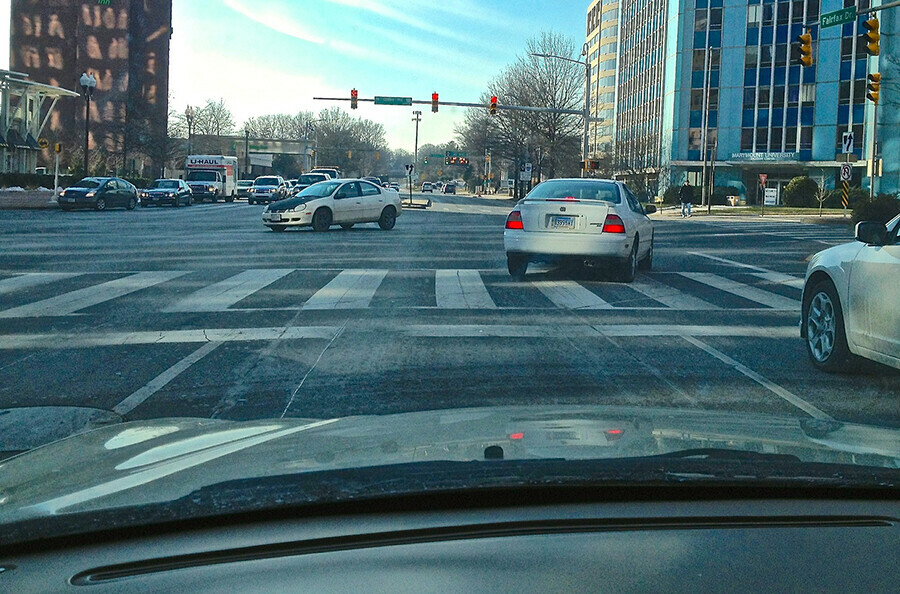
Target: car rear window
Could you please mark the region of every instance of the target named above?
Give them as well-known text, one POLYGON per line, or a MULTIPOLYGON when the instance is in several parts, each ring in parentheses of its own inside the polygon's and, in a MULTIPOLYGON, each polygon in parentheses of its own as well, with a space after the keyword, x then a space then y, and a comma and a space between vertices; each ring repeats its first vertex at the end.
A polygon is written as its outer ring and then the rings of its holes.
POLYGON ((621 196, 617 185, 611 182, 595 180, 552 180, 541 183, 537 186, 527 195, 526 199, 562 200, 566 199, 589 200, 594 200, 617 204, 621 204, 621 196))

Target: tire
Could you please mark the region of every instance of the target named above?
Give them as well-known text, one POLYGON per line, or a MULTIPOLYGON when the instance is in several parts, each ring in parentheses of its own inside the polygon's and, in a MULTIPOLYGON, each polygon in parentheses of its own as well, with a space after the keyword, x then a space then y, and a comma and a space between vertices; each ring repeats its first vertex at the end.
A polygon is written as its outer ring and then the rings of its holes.
POLYGON ((272 231, 277 232, 281 232, 285 231, 287 227, 284 225, 269 225, 269 227, 272 231))
POLYGON ((137 205, 137 201, 136 197, 131 196, 133 197, 130 197, 126 207, 128 211, 129 210, 133 210, 135 209, 137 205))
POLYGON ((620 282, 630 283, 635 279, 637 270, 637 256, 639 241, 639 237, 635 235, 635 239, 630 254, 620 265, 618 272, 618 278, 620 282))
POLYGON ((328 230, 332 223, 332 215, 331 211, 324 207, 317 210, 313 215, 312 224, 313 230, 317 232, 324 232, 328 230))
POLYGON ((248 199, 248 204, 250 205, 254 205, 255 203, 255 201, 248 199))
POLYGON ((390 230, 394 228, 396 221, 396 211, 393 206, 386 206, 383 210, 379 219, 378 222, 379 227, 383 230, 390 230))
POLYGON ((233 194, 226 197, 225 200, 226 203, 230 203, 234 202, 234 196, 233 194))
POLYGON ((68 212, 72 210, 72 207, 68 206, 60 206, 60 209, 63 211, 68 212))
POLYGON ((342 229, 347 230, 353 229, 354 223, 346 223, 340 225, 342 229))
POLYGON ((193 199, 191 195, 189 195, 187 199, 186 206, 192 206, 193 202, 193 199))
POLYGON ((524 254, 512 253, 507 253, 507 260, 508 272, 512 278, 518 281, 523 281, 527 272, 528 256, 524 254))
POLYGON ((98 211, 102 211, 106 209, 106 203, 105 199, 101 198, 98 198, 95 203, 95 209, 98 211))
POLYGON ((804 325, 806 350, 814 366, 826 372, 835 373, 851 370, 856 358, 851 354, 847 343, 841 306, 835 287, 830 280, 820 280, 808 292, 808 298, 804 299, 801 318, 804 325))
POLYGON ((651 237, 650 247, 647 254, 643 259, 638 262, 638 268, 643 271, 650 271, 652 268, 654 245, 654 239, 655 238, 651 237))

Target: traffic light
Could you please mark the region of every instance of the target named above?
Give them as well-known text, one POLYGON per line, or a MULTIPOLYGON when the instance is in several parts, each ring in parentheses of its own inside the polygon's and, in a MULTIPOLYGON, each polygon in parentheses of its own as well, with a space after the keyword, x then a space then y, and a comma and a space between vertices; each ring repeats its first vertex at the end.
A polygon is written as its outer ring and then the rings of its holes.
POLYGON ((347 155, 348 159, 352 159, 352 150, 348 150, 347 155))
POLYGON ((809 67, 813 65, 812 48, 812 38, 810 29, 806 29, 806 32, 797 36, 795 50, 792 63, 805 67, 809 67))
POLYGON ((425 156, 424 159, 424 164, 427 165, 428 163, 428 156, 425 156))
POLYGON ((353 109, 357 109, 358 105, 358 92, 355 88, 351 90, 351 108, 353 109))
POLYGON ((437 92, 433 92, 432 95, 432 101, 431 108, 432 112, 438 112, 439 100, 439 96, 437 92))
POLYGON ((867 91, 866 98, 877 105, 879 100, 881 77, 881 73, 873 73, 868 75, 867 91))
POLYGON ((490 100, 489 111, 490 111, 490 115, 496 115, 497 111, 497 103, 498 101, 496 96, 491 96, 490 100))
POLYGON ((380 151, 376 151, 375 154, 375 158, 376 160, 380 160, 380 151))
POLYGON ((861 41, 866 44, 866 51, 868 55, 875 56, 880 55, 880 47, 879 43, 880 39, 879 27, 879 23, 878 19, 873 17, 863 23, 863 27, 867 30, 861 37, 862 37, 861 41))

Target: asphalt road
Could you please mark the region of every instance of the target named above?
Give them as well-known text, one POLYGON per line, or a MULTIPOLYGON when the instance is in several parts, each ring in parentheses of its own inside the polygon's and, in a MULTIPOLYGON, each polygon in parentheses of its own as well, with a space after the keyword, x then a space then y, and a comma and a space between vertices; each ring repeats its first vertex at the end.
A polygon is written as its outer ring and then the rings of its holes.
POLYGON ((900 374, 874 365, 853 376, 826 375, 812 368, 798 335, 799 301, 807 257, 820 249, 850 240, 850 228, 746 219, 657 217, 655 267, 630 286, 606 281, 602 271, 531 267, 526 282, 515 282, 506 274, 501 229, 511 203, 494 199, 436 195, 431 210, 406 210, 389 233, 370 223, 349 230, 269 232, 260 222, 261 207, 239 203, 99 212, 2 211, 0 222, 0 452, 25 449, 86 427, 123 420, 186 416, 240 420, 287 416, 315 418, 502 404, 608 404, 743 411, 900 426, 900 374))

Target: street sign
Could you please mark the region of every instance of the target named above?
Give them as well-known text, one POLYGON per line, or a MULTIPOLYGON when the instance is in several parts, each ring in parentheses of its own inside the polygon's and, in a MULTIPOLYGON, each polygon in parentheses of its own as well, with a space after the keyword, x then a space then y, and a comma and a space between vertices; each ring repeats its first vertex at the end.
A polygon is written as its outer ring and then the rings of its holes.
POLYGON ((851 165, 845 163, 841 165, 840 170, 840 177, 841 181, 850 181, 852 178, 852 169, 851 165))
POLYGON ((38 145, 41 149, 45 149, 49 147, 50 144, 49 141, 45 138, 42 137, 38 139, 38 145))
POLYGON ((377 96, 376 95, 373 102, 377 105, 391 105, 408 106, 412 105, 412 98, 410 97, 377 96))
POLYGON ((442 154, 437 154, 433 153, 429 155, 430 158, 434 158, 437 159, 442 158, 445 156, 442 154))
POLYGON ((760 184, 764 187, 766 183, 767 179, 767 174, 759 174, 759 176, 760 184))
POLYGON ((521 166, 520 171, 520 181, 530 181, 532 174, 532 162, 526 162, 521 166))
POLYGON ((821 27, 824 28, 840 25, 853 22, 857 17, 857 10, 856 6, 851 6, 837 11, 826 13, 821 15, 820 20, 821 27))
POLYGON ((774 206, 777 204, 778 196, 778 188, 765 188, 764 201, 765 205, 770 206, 774 206))
POLYGON ((849 154, 854 152, 854 132, 844 132, 842 135, 842 154, 849 154))
POLYGON ((466 157, 468 156, 467 152, 459 152, 451 151, 447 150, 444 156, 449 157, 466 157))

